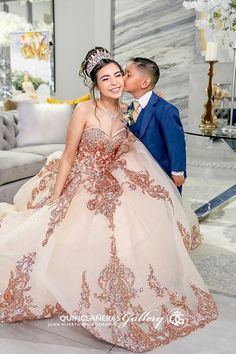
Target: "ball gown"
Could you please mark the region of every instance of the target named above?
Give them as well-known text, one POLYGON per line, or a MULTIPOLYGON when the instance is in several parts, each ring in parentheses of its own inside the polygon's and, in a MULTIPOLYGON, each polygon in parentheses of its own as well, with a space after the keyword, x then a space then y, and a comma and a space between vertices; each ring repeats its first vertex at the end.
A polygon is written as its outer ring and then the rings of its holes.
POLYGON ((58 317, 62 323, 71 321, 81 326, 100 339, 134 352, 144 352, 184 336, 216 319, 217 309, 213 298, 191 260, 189 250, 195 248, 200 242, 197 218, 186 209, 178 192, 172 181, 162 170, 139 140, 125 127, 118 130, 111 136, 99 127, 93 126, 84 130, 73 164, 60 197, 50 204, 46 202, 53 190, 62 152, 58 151, 50 155, 40 172, 21 187, 15 196, 13 204, 0 203, 0 319, 2 323, 58 317))

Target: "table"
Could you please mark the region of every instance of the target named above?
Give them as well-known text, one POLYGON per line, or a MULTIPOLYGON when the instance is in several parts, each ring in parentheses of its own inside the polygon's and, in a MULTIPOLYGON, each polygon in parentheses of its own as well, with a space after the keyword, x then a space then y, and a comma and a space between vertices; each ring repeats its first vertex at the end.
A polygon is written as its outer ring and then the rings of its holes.
MULTIPOLYGON (((199 222, 206 220, 209 216, 215 213, 226 206, 233 201, 236 200, 236 183, 229 188, 225 191, 214 198, 210 200, 194 211, 197 215, 199 222)), ((232 150, 236 153, 236 135, 228 135, 222 132, 221 128, 225 125, 220 123, 218 128, 214 129, 215 130, 209 129, 201 129, 197 126, 189 128, 185 128, 185 134, 195 136, 211 138, 214 142, 215 139, 223 139, 229 145, 232 150)))
POLYGON ((236 133, 234 133, 234 135, 227 134, 223 132, 222 133, 222 129, 225 125, 224 122, 219 122, 218 125, 219 125, 218 128, 214 129, 207 129, 209 128, 203 129, 198 126, 194 126, 190 128, 186 128, 185 130, 185 134, 199 136, 214 138, 221 138, 227 140, 231 140, 236 141, 236 133))

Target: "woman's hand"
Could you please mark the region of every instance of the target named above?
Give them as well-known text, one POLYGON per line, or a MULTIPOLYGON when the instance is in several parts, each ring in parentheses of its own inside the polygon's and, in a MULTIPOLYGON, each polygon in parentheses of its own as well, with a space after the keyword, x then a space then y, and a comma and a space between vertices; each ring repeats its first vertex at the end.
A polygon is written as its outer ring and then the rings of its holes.
POLYGON ((48 200, 46 203, 51 205, 55 200, 59 198, 62 193, 65 184, 72 167, 74 160, 86 122, 86 120, 91 110, 91 103, 83 102, 74 110, 67 130, 66 146, 61 157, 55 184, 51 196, 50 194, 48 200))
POLYGON ((54 195, 48 199, 46 203, 48 205, 52 204, 53 202, 59 198, 59 195, 54 195))

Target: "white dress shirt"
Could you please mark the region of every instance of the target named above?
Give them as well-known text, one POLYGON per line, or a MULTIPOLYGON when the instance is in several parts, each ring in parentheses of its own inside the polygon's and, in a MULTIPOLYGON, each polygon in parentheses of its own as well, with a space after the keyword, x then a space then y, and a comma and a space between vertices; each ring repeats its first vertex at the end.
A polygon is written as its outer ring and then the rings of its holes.
MULTIPOLYGON (((139 112, 143 109, 145 108, 149 101, 153 92, 154 91, 149 91, 147 92, 142 96, 139 98, 135 100, 138 101, 140 106, 139 107, 139 112)), ((171 171, 172 174, 177 176, 181 176, 184 175, 184 171, 171 171)))
POLYGON ((136 100, 138 101, 140 106, 139 109, 141 112, 141 109, 144 109, 148 103, 151 97, 153 91, 149 91, 147 92, 142 96, 138 99, 136 100))

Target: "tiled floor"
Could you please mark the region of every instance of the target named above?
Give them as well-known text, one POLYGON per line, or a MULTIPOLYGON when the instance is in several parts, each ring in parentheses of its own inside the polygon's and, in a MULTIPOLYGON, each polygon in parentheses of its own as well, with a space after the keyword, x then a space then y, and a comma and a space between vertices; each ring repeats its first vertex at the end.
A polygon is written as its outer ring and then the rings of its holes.
MULTIPOLYGON (((83 329, 76 327, 66 327, 62 326, 59 320, 43 320, 39 321, 31 321, 6 325, 7 324, 0 324, 0 354, 50 354, 54 352, 58 354, 90 353, 92 354, 104 352, 119 353, 126 353, 124 349, 112 346, 111 344, 100 341, 95 338, 83 329)), ((235 184, 236 168, 236 154, 227 146, 221 142, 217 142, 209 147, 206 141, 197 147, 189 146, 189 177, 186 183, 185 190, 185 194, 195 209, 225 190, 235 184)), ((215 299, 218 306, 219 316, 218 320, 184 338, 179 339, 169 345, 158 348, 152 351, 152 353, 161 354, 236 354, 236 339, 235 335, 236 331, 236 297, 230 296, 224 296, 220 294, 214 294, 215 299)), ((205 230, 207 243, 214 246, 214 237, 218 247, 221 243, 220 232, 216 239, 217 225, 217 216, 215 220, 211 218, 210 222, 202 224, 202 230, 205 230)), ((227 245, 227 249, 235 252, 235 244, 231 244, 231 239, 236 241, 236 235, 231 234, 230 239, 227 245)))

